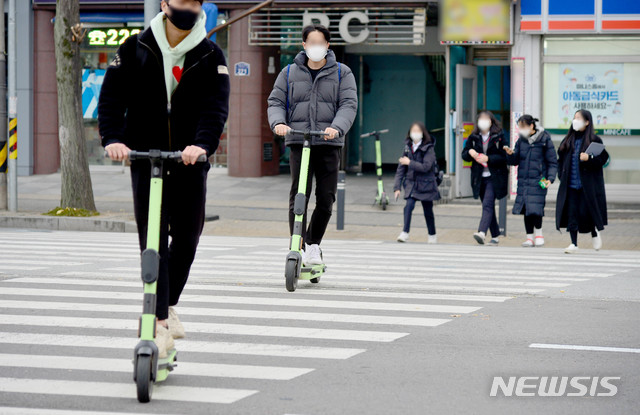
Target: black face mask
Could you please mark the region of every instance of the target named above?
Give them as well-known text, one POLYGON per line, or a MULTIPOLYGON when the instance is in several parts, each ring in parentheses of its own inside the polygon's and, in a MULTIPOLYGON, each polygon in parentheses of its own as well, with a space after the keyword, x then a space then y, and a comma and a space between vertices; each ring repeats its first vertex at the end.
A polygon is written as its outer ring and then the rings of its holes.
POLYGON ((169 5, 168 6, 171 11, 171 15, 166 17, 179 29, 182 30, 191 30, 194 26, 199 16, 199 13, 190 10, 176 9, 169 5))

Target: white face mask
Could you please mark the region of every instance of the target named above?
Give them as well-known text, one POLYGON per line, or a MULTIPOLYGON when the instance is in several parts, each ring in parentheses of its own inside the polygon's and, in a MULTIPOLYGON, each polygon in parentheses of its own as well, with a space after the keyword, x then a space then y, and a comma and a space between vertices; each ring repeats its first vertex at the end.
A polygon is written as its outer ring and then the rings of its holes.
POLYGON ((325 46, 315 45, 313 46, 309 46, 305 51, 309 59, 315 62, 319 62, 323 60, 327 54, 328 50, 325 46))
POLYGON ((423 134, 420 132, 411 132, 410 135, 410 137, 414 143, 420 142, 423 138, 423 134))
POLYGON ((483 132, 488 132, 491 126, 491 121, 483 118, 478 120, 478 128, 483 132))
POLYGON ((573 129, 577 131, 581 131, 586 125, 584 121, 580 119, 574 119, 572 122, 573 129))
POLYGON ((525 137, 525 138, 530 136, 531 135, 531 131, 532 130, 524 128, 526 129, 520 129, 519 132, 521 136, 525 137))

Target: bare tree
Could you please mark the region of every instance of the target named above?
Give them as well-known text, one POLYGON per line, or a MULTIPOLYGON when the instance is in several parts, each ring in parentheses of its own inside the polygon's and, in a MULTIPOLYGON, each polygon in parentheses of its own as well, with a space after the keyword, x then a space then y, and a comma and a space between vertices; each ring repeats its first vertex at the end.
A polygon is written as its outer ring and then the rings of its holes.
POLYGON ((59 134, 61 171, 61 207, 70 207, 96 210, 94 200, 87 156, 82 111, 81 70, 80 44, 86 32, 80 23, 79 8, 79 0, 57 0, 54 34, 56 65, 59 134))

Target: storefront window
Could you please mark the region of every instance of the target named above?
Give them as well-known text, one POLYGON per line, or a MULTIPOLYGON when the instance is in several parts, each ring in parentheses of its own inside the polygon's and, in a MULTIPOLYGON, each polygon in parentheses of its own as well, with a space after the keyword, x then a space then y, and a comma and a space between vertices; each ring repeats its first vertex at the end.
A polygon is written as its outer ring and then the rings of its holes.
MULTIPOLYGON (((90 164, 114 164, 109 160, 105 158, 98 129, 97 106, 101 87, 108 64, 112 61, 118 48, 129 37, 143 30, 142 24, 138 25, 131 24, 109 25, 90 25, 85 38, 81 46, 82 68, 82 107, 84 122, 87 154, 90 164)), ((226 126, 219 147, 213 159, 214 165, 227 166, 227 153, 226 126)), ((215 41, 221 48, 228 60, 228 29, 223 29, 217 33, 215 41)), ((223 24, 228 18, 228 13, 220 11, 217 24, 223 24)))
POLYGON ((636 115, 640 109, 640 97, 637 93, 640 87, 640 63, 632 62, 630 57, 640 55, 640 38, 624 38, 620 39, 591 37, 587 38, 570 38, 548 39, 544 41, 545 62, 544 67, 544 121, 547 128, 567 130, 575 112, 580 109, 587 109, 592 112, 596 128, 602 130, 640 130, 640 119, 636 115))
POLYGON ((87 153, 90 164, 113 164, 109 160, 105 159, 98 129, 97 114, 98 98, 108 63, 112 61, 119 46, 129 37, 140 32, 143 27, 121 26, 103 26, 89 27, 81 47, 82 67, 82 107, 87 145, 87 153))
POLYGON ((588 36, 590 37, 562 37, 548 38, 544 39, 543 74, 543 124, 555 141, 561 140, 566 134, 575 112, 580 109, 587 109, 592 113, 596 133, 603 138, 611 156, 610 163, 604 171, 606 183, 637 183, 640 179, 640 166, 637 161, 640 157, 640 118, 636 115, 640 109, 640 63, 636 61, 640 52, 640 37, 623 36, 613 37, 588 36))

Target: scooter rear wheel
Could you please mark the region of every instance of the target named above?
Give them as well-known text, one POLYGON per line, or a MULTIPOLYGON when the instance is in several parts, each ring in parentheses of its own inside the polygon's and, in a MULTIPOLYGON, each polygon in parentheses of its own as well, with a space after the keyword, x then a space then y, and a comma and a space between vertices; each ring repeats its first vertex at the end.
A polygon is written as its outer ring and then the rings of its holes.
POLYGON ((152 357, 147 355, 138 355, 136 363, 136 376, 137 396, 139 403, 147 403, 151 400, 153 388, 153 383, 151 379, 152 375, 152 357))
POLYGON ((292 292, 296 290, 299 276, 299 268, 296 260, 288 259, 286 263, 285 270, 285 277, 286 287, 287 291, 292 292))

